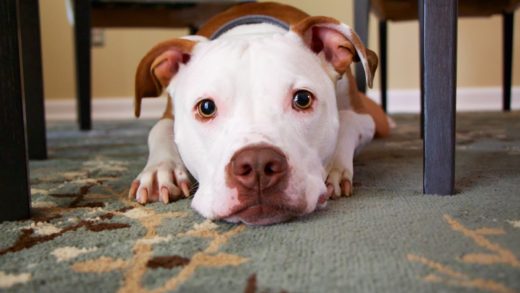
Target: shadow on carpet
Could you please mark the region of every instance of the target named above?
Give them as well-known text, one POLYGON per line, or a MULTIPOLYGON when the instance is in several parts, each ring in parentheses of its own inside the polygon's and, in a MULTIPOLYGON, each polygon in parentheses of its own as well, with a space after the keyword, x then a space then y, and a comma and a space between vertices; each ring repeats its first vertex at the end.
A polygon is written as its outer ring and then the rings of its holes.
POLYGON ((266 227, 251 227, 208 221, 196 214, 189 206, 190 200, 183 200, 166 205, 159 203, 142 206, 126 199, 129 185, 144 165, 147 157, 146 135, 154 122, 148 121, 97 123, 92 132, 79 132, 72 123, 50 123, 48 131, 50 160, 30 162, 32 202, 32 220, 0 223, 0 292, 351 292, 520 292, 520 112, 508 113, 471 113, 458 115, 456 179, 457 195, 444 197, 422 195, 422 142, 419 138, 417 116, 394 116, 398 124, 391 138, 373 142, 355 160, 354 196, 329 202, 326 208, 297 221, 266 227))

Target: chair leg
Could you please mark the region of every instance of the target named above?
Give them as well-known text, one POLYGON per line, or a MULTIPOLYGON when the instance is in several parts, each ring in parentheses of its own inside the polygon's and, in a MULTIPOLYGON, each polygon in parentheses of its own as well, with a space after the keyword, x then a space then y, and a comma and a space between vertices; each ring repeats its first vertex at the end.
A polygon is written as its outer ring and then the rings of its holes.
POLYGON ((1 0, 0 5, 0 59, 2 63, 0 67, 0 172, 0 185, 2 189, 0 193, 0 221, 9 220, 16 220, 28 218, 30 214, 30 200, 29 175, 27 156, 27 147, 25 135, 22 92, 21 85, 21 77, 18 36, 19 29, 18 25, 17 2, 22 2, 27 0, 1 0))
POLYGON ((19 9, 20 31, 23 73, 23 94, 25 103, 26 123, 29 127, 27 127, 28 150, 30 159, 47 159, 46 131, 44 101, 41 50, 41 44, 39 18, 39 0, 24 0, 19 2, 19 9))
POLYGON ((424 3, 423 5, 424 0, 419 0, 418 4, 419 29, 419 33, 420 63, 419 61, 420 67, 420 138, 424 140, 424 101, 425 103, 424 96, 424 50, 424 16, 423 9, 424 3))
POLYGON ((423 18, 422 24, 423 34, 424 69, 425 129, 423 145, 424 157, 424 193, 429 194, 449 195, 454 193, 455 157, 455 111, 456 89, 456 63, 458 0, 422 0, 423 18))
POLYGON ((381 89, 381 105, 384 111, 387 112, 387 21, 379 21, 379 43, 380 65, 381 89))
POLYGON ((198 32, 199 28, 199 27, 195 25, 191 25, 187 28, 189 29, 189 33, 190 35, 194 35, 198 32))
POLYGON ((505 12, 507 13, 503 13, 503 111, 511 112, 511 95, 512 77, 513 55, 513 41, 514 19, 514 13, 510 12, 505 12))
MULTIPOLYGON (((364 44, 367 45, 368 41, 368 28, 369 18, 370 4, 370 0, 355 0, 354 5, 354 27, 356 32, 359 36, 364 44)), ((358 89, 362 92, 366 92, 366 86, 365 75, 364 70, 360 62, 355 65, 356 81, 358 89)))
POLYGON ((81 130, 89 130, 92 128, 91 109, 91 40, 90 1, 78 0, 74 0, 74 15, 75 27, 74 25, 75 41, 76 76, 77 88, 77 113, 79 126, 81 130))

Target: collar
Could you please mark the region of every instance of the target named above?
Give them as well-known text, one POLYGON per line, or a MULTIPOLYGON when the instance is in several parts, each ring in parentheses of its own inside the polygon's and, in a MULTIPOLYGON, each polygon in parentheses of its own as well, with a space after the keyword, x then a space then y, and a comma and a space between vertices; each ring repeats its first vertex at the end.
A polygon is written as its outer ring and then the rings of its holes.
POLYGON ((210 40, 213 40, 217 38, 228 31, 238 26, 251 24, 255 24, 266 23, 275 25, 282 28, 287 31, 290 29, 289 25, 285 22, 277 18, 265 15, 247 15, 232 20, 222 26, 211 35, 210 40))

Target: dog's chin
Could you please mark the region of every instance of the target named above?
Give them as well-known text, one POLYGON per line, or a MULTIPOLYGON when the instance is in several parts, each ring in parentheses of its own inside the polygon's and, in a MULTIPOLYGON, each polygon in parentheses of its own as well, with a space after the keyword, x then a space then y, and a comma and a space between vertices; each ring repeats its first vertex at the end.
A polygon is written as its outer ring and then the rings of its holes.
POLYGON ((242 222, 248 225, 270 225, 279 223, 287 221, 292 219, 298 216, 296 213, 279 208, 268 205, 262 204, 258 204, 241 209, 240 211, 236 212, 229 216, 223 218, 223 220, 234 223, 242 222))

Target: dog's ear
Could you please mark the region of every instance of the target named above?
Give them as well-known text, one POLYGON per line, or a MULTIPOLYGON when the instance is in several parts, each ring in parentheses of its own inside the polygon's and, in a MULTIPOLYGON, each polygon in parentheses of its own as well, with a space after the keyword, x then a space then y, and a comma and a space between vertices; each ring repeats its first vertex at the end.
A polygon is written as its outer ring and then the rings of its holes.
POLYGON ((356 33, 348 26, 333 18, 320 16, 312 16, 304 19, 292 26, 291 30, 300 36, 304 42, 311 50, 317 54, 322 52, 327 60, 339 74, 344 74, 353 61, 361 61, 364 68, 367 85, 372 88, 373 78, 378 61, 377 56, 374 52, 367 50, 356 33))
POLYGON ((377 69, 379 60, 377 54, 373 51, 367 48, 366 47, 367 60, 369 67, 371 75, 372 81, 374 77, 376 70, 377 69))
POLYGON ((163 91, 168 85, 173 77, 179 69, 180 64, 184 64, 188 62, 191 56, 192 51, 197 42, 192 40, 178 38, 162 42, 154 47, 143 57, 138 66, 136 74, 135 85, 134 113, 136 117, 140 117, 141 100, 146 97, 157 97, 161 95, 163 91))

